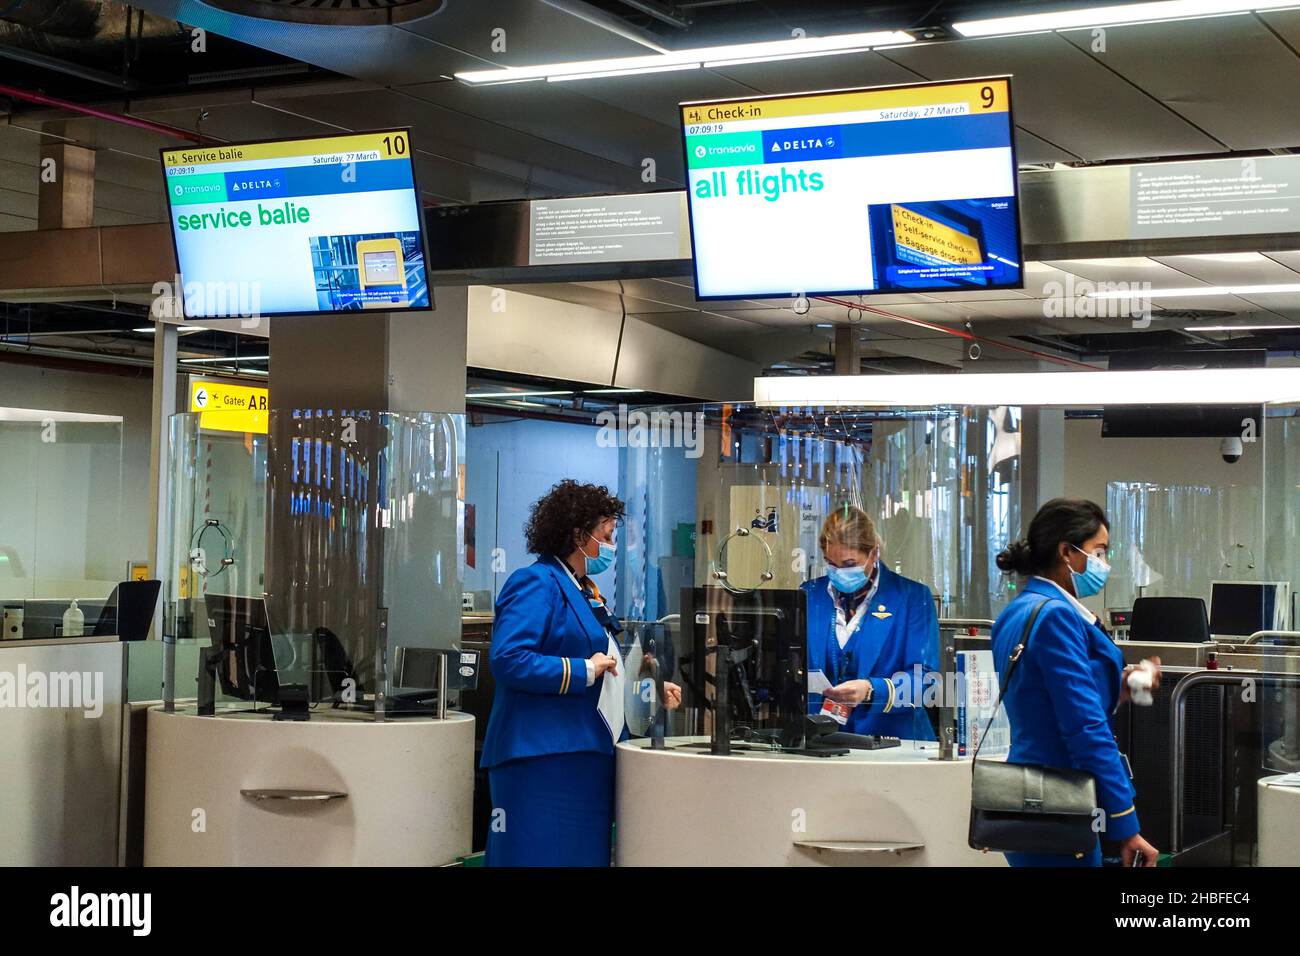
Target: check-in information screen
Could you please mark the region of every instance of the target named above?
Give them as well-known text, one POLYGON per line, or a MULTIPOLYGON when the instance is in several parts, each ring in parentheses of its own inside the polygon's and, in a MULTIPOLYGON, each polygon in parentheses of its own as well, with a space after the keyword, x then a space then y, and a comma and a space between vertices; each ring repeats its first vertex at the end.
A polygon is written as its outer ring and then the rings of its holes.
POLYGON ((171 221, 182 280, 185 316, 190 319, 349 311, 417 309, 430 307, 422 235, 422 212, 413 177, 409 134, 405 129, 327 138, 164 150, 163 159, 171 221))
POLYGON ((702 299, 866 292, 911 292, 1022 286, 1009 79, 984 80, 681 105, 697 293, 702 299))

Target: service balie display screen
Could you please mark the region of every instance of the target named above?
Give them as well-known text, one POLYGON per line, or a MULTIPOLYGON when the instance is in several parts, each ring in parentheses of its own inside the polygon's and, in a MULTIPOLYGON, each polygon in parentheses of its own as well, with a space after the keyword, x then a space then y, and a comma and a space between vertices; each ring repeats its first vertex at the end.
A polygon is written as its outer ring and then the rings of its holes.
POLYGON ((162 150, 171 222, 183 288, 184 313, 187 319, 342 312, 368 309, 397 310, 430 308, 420 201, 414 181, 409 131, 403 129, 318 138, 162 150))
POLYGON ((892 293, 1022 287, 1022 275, 1009 77, 979 80, 681 104, 697 294, 700 299, 852 293, 892 293))

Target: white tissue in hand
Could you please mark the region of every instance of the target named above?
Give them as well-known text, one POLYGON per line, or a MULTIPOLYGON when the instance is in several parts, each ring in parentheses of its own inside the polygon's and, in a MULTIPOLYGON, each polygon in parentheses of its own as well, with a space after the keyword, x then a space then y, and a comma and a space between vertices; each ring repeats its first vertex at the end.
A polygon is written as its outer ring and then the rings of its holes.
POLYGON ((1143 660, 1129 674, 1127 681, 1132 702, 1136 705, 1143 706, 1150 706, 1153 702, 1151 691, 1154 681, 1154 665, 1148 660, 1143 660))

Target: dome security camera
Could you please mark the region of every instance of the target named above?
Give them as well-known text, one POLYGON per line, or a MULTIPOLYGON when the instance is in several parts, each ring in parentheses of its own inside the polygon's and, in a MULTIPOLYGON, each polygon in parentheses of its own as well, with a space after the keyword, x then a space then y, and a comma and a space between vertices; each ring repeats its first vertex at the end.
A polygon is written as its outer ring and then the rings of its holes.
POLYGON ((1219 447, 1221 456, 1224 462, 1231 464, 1238 462, 1242 456, 1243 452, 1243 443, 1241 439, 1236 437, 1227 437, 1221 439, 1219 447))

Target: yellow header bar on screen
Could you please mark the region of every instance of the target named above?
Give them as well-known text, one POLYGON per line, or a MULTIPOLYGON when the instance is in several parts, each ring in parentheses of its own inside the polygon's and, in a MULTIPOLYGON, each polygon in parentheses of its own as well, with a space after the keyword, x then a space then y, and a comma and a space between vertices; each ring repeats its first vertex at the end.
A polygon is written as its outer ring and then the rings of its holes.
POLYGON ((764 99, 685 104, 680 107, 683 122, 688 124, 728 121, 770 119, 940 104, 966 103, 972 113, 1006 112, 1009 108, 1009 82, 1005 77, 964 83, 930 85, 764 99))
POLYGON ((411 153, 408 130, 402 129, 314 139, 261 143, 178 148, 163 151, 165 167, 198 165, 307 156, 325 154, 378 151, 383 159, 409 157, 411 153))

